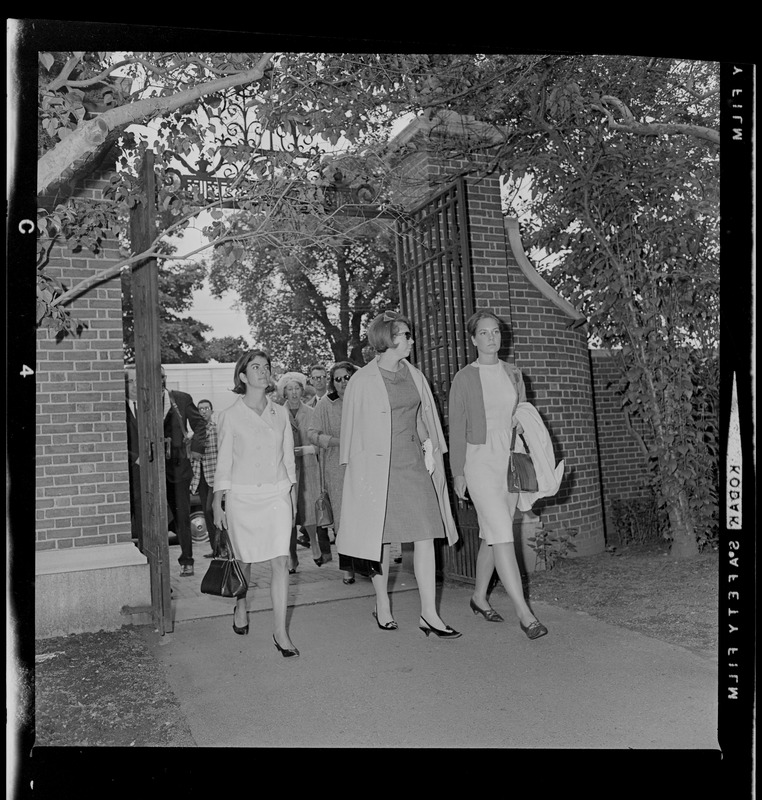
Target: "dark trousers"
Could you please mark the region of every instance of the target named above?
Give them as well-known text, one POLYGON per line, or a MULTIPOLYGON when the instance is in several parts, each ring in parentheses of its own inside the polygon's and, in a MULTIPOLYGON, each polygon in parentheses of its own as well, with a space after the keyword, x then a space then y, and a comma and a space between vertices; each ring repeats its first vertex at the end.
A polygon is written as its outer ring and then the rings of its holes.
POLYGON ((167 501, 174 518, 175 528, 181 547, 181 554, 178 561, 181 565, 193 565, 192 540, 190 517, 190 479, 173 482, 167 482, 167 501))
POLYGON ((143 551, 143 533, 142 516, 141 495, 140 472, 139 466, 130 462, 129 469, 130 497, 131 527, 132 538, 136 540, 138 548, 143 551))
POLYGON ((212 508, 213 502, 213 490, 206 481, 202 467, 198 490, 199 497, 202 507, 212 552, 216 556, 220 554, 220 533, 214 524, 213 512, 212 508))

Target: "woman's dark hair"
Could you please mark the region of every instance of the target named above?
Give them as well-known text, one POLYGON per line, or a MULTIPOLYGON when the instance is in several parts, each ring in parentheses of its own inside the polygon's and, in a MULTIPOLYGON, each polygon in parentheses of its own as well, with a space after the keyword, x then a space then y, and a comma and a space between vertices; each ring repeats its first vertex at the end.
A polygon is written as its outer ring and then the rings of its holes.
POLYGON ((357 366, 351 362, 347 361, 339 361, 332 365, 329 372, 329 384, 328 388, 329 392, 335 392, 335 388, 333 380, 335 372, 340 369, 345 369, 350 376, 358 370, 357 366))
POLYGON ((245 353, 239 357, 234 368, 234 383, 233 392, 239 394, 245 394, 246 390, 246 384, 240 379, 240 374, 246 370, 250 362, 257 357, 265 358, 269 370, 271 370, 271 359, 268 353, 261 349, 255 349, 245 353))
POLYGON ((382 353, 395 346, 394 339, 398 332, 401 324, 407 325, 409 329, 413 329, 411 322, 407 317, 395 312, 387 311, 376 316, 371 322, 368 327, 367 334, 369 345, 378 353, 382 353))
POLYGON ((478 324, 482 319, 489 318, 495 320, 500 327, 502 333, 504 329, 504 325, 501 319, 491 311, 485 310, 481 310, 474 313, 466 322, 466 329, 469 336, 471 337, 475 336, 478 324))

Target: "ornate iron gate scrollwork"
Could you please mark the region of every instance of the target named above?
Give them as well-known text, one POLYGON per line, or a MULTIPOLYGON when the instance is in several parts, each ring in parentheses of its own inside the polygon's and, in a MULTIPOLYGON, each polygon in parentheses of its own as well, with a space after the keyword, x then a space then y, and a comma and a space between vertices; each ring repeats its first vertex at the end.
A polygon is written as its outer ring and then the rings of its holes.
MULTIPOLYGON (((416 345, 412 357, 415 363, 424 373, 432 388, 444 429, 447 434, 449 391, 452 379, 459 369, 468 364, 470 347, 464 323, 474 311, 468 225, 466 186, 463 177, 459 179, 413 210, 397 223, 398 243, 398 274, 401 311, 412 320, 416 345)), ((478 546, 478 528, 475 511, 471 505, 461 506, 452 491, 452 479, 448 476, 453 511, 461 539, 455 547, 443 547, 438 550, 438 568, 450 577, 474 578, 478 546)))

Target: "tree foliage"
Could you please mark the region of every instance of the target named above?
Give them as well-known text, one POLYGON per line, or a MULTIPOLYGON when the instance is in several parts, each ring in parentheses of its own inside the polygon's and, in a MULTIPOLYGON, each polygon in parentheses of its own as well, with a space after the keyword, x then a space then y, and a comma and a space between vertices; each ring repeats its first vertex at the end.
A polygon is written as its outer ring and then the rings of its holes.
POLYGON ((328 243, 292 248, 287 252, 267 244, 248 248, 233 265, 225 264, 221 253, 217 255, 211 274, 211 283, 218 294, 231 289, 237 291, 242 300, 254 336, 279 362, 298 368, 316 361, 328 362, 348 359, 359 364, 364 363, 363 350, 368 345, 365 330, 368 321, 383 308, 398 306, 395 243, 389 229, 372 222, 350 235, 336 236, 328 243))
MULTIPOLYGON (((192 262, 169 262, 159 273, 159 302, 161 363, 195 363, 207 361, 205 333, 212 329, 208 325, 182 314, 192 306, 194 292, 203 286, 207 270, 203 264, 192 262)), ((131 290, 132 278, 131 273, 125 270, 121 275, 123 302, 123 343, 126 362, 134 362, 134 315, 131 290)))
POLYGON ((226 336, 222 337, 215 337, 206 342, 203 349, 203 361, 208 362, 213 361, 219 363, 226 363, 235 362, 242 353, 250 349, 248 342, 241 336, 226 336))
MULTIPOLYGON (((152 254, 165 264, 175 257, 164 245, 204 208, 212 215, 207 232, 219 280, 246 286, 253 319, 262 320, 261 335, 285 352, 325 334, 334 356, 362 344, 351 325, 331 319, 337 334, 316 314, 318 291, 298 283, 295 264, 308 275, 320 275, 335 239, 353 236, 326 201, 331 186, 317 135, 332 146, 347 141, 358 155, 350 181, 355 189, 384 179, 383 160, 378 157, 390 122, 403 113, 414 113, 432 124, 451 115, 472 122, 460 140, 442 140, 447 156, 464 156, 466 171, 498 170, 512 189, 528 188, 508 198, 508 209, 521 218, 525 238, 547 257, 547 275, 555 287, 587 314, 593 341, 620 349, 624 413, 643 419, 653 433, 642 445, 669 520, 674 552, 689 552, 711 536, 716 504, 710 476, 715 468, 718 247, 718 77, 715 63, 664 58, 555 54, 135 53, 117 56, 106 53, 40 53, 40 192, 57 188, 104 143, 121 136, 121 154, 112 190, 102 202, 62 200, 40 218, 39 321, 71 326, 65 305, 100 278, 65 288, 46 278, 44 268, 52 239, 96 251, 101 238, 142 195, 134 168, 149 145, 157 154, 161 224, 148 251, 128 256, 110 272, 152 254), (202 156, 226 182, 211 200, 194 184, 183 184, 178 158, 196 161, 202 156), (305 146, 297 151, 271 145, 275 132, 290 132, 305 146), (237 106, 257 121, 251 129, 223 114, 237 106), (268 289, 269 302, 255 309, 257 293, 268 289), (244 263, 260 278, 256 286, 241 270, 244 263)), ((337 255, 330 268, 337 276, 342 261, 337 255)))

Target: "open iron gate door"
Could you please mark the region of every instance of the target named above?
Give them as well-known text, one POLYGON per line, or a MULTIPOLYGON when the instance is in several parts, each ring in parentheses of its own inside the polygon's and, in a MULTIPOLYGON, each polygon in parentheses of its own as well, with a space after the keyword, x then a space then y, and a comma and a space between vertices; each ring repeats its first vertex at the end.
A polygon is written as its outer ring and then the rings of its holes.
MULTIPOLYGON (((156 259, 147 259, 131 266, 134 319, 134 338, 138 400, 139 462, 141 477, 141 503, 143 523, 143 551, 149 561, 153 620, 161 634, 173 631, 169 561, 167 498, 165 476, 159 319, 158 268, 156 259)), ((132 253, 136 254, 145 251, 155 238, 155 188, 154 155, 149 149, 145 155, 141 170, 141 179, 146 198, 132 209, 130 219, 132 253)))
MULTIPOLYGON (((398 243, 397 259, 401 311, 412 320, 416 345, 412 357, 431 385, 445 433, 448 427, 448 399, 451 382, 456 372, 470 361, 470 345, 464 324, 474 311, 472 275, 468 232, 465 179, 459 179, 410 212, 397 223, 398 243)), ((476 514, 472 505, 459 503, 452 490, 452 477, 448 471, 448 483, 453 511, 461 540, 453 547, 439 547, 437 558, 438 569, 448 576, 473 579, 479 542, 476 514)))

